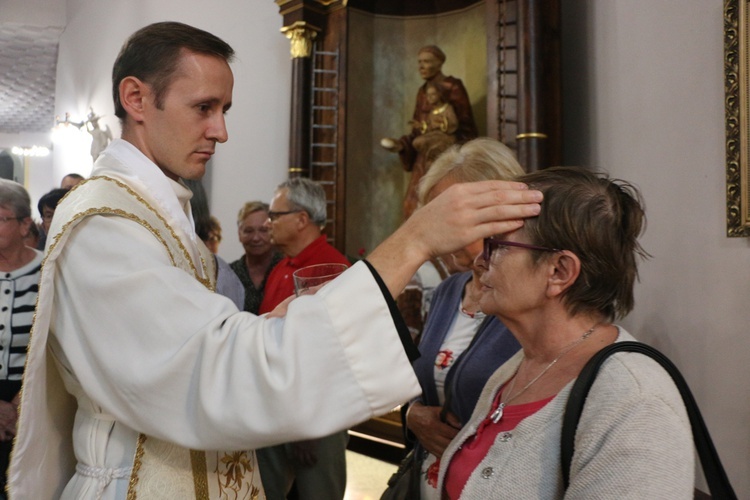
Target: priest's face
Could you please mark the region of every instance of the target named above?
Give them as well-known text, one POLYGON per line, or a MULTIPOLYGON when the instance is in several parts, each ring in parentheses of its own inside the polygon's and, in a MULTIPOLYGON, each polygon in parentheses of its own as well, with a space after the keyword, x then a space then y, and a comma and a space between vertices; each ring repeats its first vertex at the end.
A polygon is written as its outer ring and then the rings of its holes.
POLYGON ((225 114, 231 105, 233 85, 233 74, 227 62, 219 57, 184 51, 172 80, 161 102, 157 102, 155 94, 147 83, 144 87, 143 109, 136 120, 143 127, 139 130, 137 147, 147 156, 170 178, 200 179, 204 175, 206 164, 214 153, 216 144, 225 142, 228 138, 225 122, 225 114))

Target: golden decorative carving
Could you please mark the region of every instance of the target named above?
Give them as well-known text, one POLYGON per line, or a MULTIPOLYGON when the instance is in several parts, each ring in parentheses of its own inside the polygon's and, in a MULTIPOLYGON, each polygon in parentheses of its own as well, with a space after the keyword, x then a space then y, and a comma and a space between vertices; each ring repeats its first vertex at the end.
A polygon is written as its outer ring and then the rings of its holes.
POLYGON ((748 90, 750 83, 748 76, 750 65, 748 61, 748 39, 750 32, 748 25, 748 0, 724 0, 724 44, 726 139, 727 237, 743 237, 750 236, 750 169, 748 155, 750 148, 750 128, 748 124, 750 105, 748 90))
POLYGON ((310 57, 312 53, 312 45, 313 41, 320 29, 303 21, 297 21, 291 25, 281 28, 281 32, 286 35, 287 38, 291 40, 291 57, 295 58, 310 57))
POLYGON ((517 134, 516 137, 517 140, 536 138, 539 139, 546 139, 548 138, 547 134, 542 133, 538 132, 530 132, 526 133, 517 134))

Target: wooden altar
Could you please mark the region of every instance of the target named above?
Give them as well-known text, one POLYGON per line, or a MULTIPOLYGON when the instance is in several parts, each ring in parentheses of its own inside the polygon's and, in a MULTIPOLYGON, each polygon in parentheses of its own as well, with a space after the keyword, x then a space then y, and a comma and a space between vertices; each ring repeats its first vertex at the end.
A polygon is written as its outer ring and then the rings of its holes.
MULTIPOLYGON (((421 82, 416 70, 417 48, 431 44, 439 45, 447 54, 444 72, 462 79, 468 90, 480 135, 497 138, 515 150, 522 165, 530 171, 561 163, 560 0, 276 0, 283 20, 282 32, 291 40, 292 106, 290 121, 289 176, 307 176, 324 184, 328 199, 327 235, 334 246, 354 260, 370 251, 401 223, 401 204, 408 174, 401 169, 397 156, 381 149, 378 138, 401 135, 414 107, 414 97, 421 82)), ((360 431, 394 443, 401 442, 400 420, 395 413, 362 425, 360 431)))

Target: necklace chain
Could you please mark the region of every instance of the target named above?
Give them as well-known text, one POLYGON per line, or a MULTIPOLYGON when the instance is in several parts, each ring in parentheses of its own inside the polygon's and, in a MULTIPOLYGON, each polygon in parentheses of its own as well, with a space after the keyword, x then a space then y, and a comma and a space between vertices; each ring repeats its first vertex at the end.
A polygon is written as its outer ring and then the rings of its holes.
POLYGON ((502 418, 504 412, 504 408, 521 395, 535 383, 561 359, 564 355, 591 336, 598 324, 598 323, 583 333, 581 337, 571 343, 536 376, 529 382, 517 393, 511 396, 517 378, 518 372, 523 361, 523 359, 519 365, 514 375, 510 386, 507 391, 508 397, 504 402, 500 402, 496 410, 490 416, 492 423, 498 423, 502 418))

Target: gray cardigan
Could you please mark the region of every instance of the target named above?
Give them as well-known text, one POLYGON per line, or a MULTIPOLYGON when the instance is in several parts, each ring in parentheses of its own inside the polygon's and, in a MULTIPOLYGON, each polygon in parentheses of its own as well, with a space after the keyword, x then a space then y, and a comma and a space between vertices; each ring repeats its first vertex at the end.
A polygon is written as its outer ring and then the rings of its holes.
MULTIPOLYGON (((637 353, 618 353, 608 359, 602 367, 592 387, 579 423, 571 469, 570 486, 567 492, 563 490, 560 466, 560 439, 563 413, 573 382, 569 384, 542 409, 524 420, 513 431, 499 434, 488 455, 471 475, 461 494, 462 499, 506 498, 553 499, 563 498, 620 499, 687 499, 692 498, 694 478, 694 446, 688 418, 678 390, 667 373, 653 360, 637 353)), ((476 432, 477 427, 489 412, 493 399, 502 384, 511 378, 524 355, 520 352, 496 371, 486 384, 470 420, 447 448, 441 461, 438 489, 442 490, 447 466, 460 445, 476 432)), ((632 336, 620 327, 617 341, 634 340, 632 336)))

